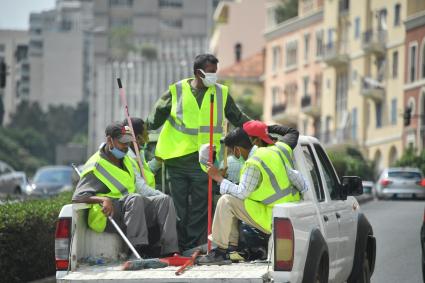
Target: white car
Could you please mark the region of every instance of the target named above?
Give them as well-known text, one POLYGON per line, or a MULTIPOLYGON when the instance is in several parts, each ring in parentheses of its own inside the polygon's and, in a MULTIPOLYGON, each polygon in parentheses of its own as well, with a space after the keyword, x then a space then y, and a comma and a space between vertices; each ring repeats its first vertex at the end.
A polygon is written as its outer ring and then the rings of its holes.
POLYGON ((0 161, 0 194, 17 194, 26 193, 27 188, 28 184, 27 179, 25 172, 15 171, 11 166, 4 162, 0 161))
POLYGON ((376 250, 376 243, 372 228, 366 217, 362 212, 357 201, 354 197, 363 193, 362 183, 359 177, 343 177, 340 181, 320 142, 314 137, 300 136, 298 145, 294 151, 295 166, 306 178, 310 188, 299 202, 287 203, 276 205, 273 210, 273 227, 268 246, 268 260, 241 263, 219 266, 195 266, 179 276, 175 275, 176 267, 171 266, 160 269, 148 269, 133 271, 124 271, 120 270, 119 254, 125 252, 126 246, 117 234, 107 233, 96 233, 87 227, 87 204, 70 204, 63 207, 60 213, 56 232, 55 247, 57 274, 57 282, 233 282, 289 282, 293 283, 310 282, 321 283, 332 282, 365 283, 369 282, 374 270, 376 250), (105 257, 112 260, 103 265, 92 265, 85 263, 83 259, 105 257))

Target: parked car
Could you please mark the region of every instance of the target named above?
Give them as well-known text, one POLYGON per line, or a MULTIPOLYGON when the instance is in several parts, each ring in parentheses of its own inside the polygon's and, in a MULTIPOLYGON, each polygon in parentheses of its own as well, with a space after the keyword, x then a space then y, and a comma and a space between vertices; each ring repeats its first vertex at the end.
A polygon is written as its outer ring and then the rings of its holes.
POLYGON ((35 175, 32 183, 31 188, 28 193, 32 196, 53 196, 65 191, 70 191, 73 189, 72 182, 73 171, 72 167, 68 166, 45 166, 38 169, 35 175))
POLYGON ((27 178, 25 172, 15 171, 11 166, 4 162, 0 161, 0 193, 9 194, 20 194, 26 192, 27 184, 27 178))
POLYGON ((425 282, 425 208, 424 211, 423 218, 420 235, 421 240, 422 254, 422 268, 423 282, 425 282))
POLYGON ((420 169, 416 168, 411 168, 405 167, 401 168, 397 167, 398 168, 388 168, 383 171, 380 176, 377 183, 377 195, 378 199, 389 198, 406 197, 410 197, 414 198, 418 197, 423 198, 425 197, 425 180, 423 175, 420 169))
POLYGON ((375 184, 371 181, 362 181, 363 189, 363 193, 365 194, 374 195, 375 193, 375 184))

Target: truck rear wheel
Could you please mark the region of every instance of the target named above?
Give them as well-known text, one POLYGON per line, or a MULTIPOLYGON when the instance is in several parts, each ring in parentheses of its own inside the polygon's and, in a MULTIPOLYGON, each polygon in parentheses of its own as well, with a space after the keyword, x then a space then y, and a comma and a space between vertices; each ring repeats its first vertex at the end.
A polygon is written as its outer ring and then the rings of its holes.
POLYGON ((364 254, 364 256, 362 270, 362 277, 360 278, 359 279, 358 283, 370 283, 371 274, 370 270, 369 259, 366 251, 364 254))
POLYGON ((327 283, 328 281, 328 271, 327 258, 324 254, 321 259, 319 264, 316 269, 316 273, 314 278, 314 282, 317 283, 327 283))

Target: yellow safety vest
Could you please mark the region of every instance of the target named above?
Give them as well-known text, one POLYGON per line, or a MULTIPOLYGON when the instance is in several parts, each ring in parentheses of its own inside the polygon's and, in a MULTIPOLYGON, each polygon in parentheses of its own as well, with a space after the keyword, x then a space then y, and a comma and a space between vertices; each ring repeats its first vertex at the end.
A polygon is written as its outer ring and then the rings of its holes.
POLYGON ((300 193, 291 184, 287 175, 285 164, 289 167, 293 169, 292 160, 292 149, 284 143, 280 143, 273 146, 258 148, 253 155, 245 163, 240 174, 244 173, 248 165, 255 165, 260 169, 262 180, 257 189, 250 194, 244 201, 244 206, 251 218, 266 231, 271 233, 272 219, 272 211, 274 206, 280 203, 296 201, 300 201, 300 193))
POLYGON ((191 90, 189 79, 185 79, 170 86, 169 89, 172 99, 172 105, 170 115, 161 131, 156 148, 156 155, 164 160, 183 156, 192 153, 197 152, 202 144, 209 144, 210 113, 211 93, 214 98, 213 141, 216 148, 216 156, 218 160, 221 147, 219 142, 223 132, 225 117, 225 109, 228 93, 228 89, 225 85, 216 84, 208 88, 204 95, 201 107, 199 107, 196 99, 191 90))
MULTIPOLYGON (((137 163, 131 158, 126 155, 123 160, 126 170, 121 169, 100 156, 100 152, 98 150, 85 164, 81 176, 82 177, 91 172, 109 189, 109 192, 104 194, 95 194, 98 196, 104 196, 115 199, 119 199, 124 196, 135 192, 136 187, 135 184, 135 175, 134 170, 139 170, 137 163)), ((88 226, 96 232, 103 232, 106 226, 107 219, 103 212, 100 204, 93 204, 89 210, 88 219, 88 226)))

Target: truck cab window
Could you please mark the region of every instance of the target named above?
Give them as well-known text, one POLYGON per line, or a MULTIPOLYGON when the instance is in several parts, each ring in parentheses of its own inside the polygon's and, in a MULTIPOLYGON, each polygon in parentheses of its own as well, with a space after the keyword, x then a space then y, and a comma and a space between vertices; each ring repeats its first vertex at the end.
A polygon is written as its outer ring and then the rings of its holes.
POLYGON ((326 154, 321 146, 317 144, 314 145, 314 146, 319 159, 320 166, 322 167, 325 180, 322 180, 322 182, 326 183, 326 188, 328 191, 330 196, 332 200, 338 199, 338 196, 339 182, 336 175, 334 170, 326 154))
POLYGON ((311 156, 313 156, 312 151, 310 146, 306 145, 302 145, 302 148, 306 162, 307 166, 307 170, 309 171, 312 178, 315 193, 318 201, 321 202, 325 200, 325 196, 322 185, 321 184, 318 177, 318 170, 317 165, 314 158, 311 156))

